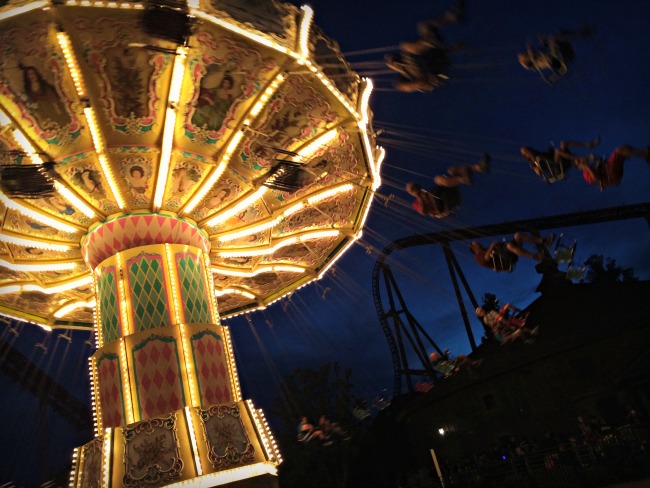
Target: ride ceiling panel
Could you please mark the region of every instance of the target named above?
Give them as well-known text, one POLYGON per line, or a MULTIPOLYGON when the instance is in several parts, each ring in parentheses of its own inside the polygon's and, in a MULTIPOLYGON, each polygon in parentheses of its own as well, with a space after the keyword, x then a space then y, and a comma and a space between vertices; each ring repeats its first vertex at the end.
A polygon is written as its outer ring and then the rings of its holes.
POLYGON ((278 149, 289 151, 297 151, 326 130, 342 122, 347 116, 340 108, 332 106, 331 100, 326 97, 322 88, 313 86, 313 81, 302 75, 291 75, 276 92, 247 131, 240 151, 232 157, 232 161, 242 174, 251 179, 261 176, 270 169, 270 165, 278 156, 278 149))
POLYGON ((87 227, 94 221, 76 209, 71 205, 60 195, 56 193, 50 196, 34 199, 24 199, 23 203, 38 211, 48 216, 54 217, 58 220, 79 227, 82 232, 85 232, 87 227))
POLYGON ((272 212, 288 204, 302 199, 322 189, 348 183, 359 183, 361 179, 367 175, 362 149, 358 143, 358 138, 352 137, 346 132, 338 132, 336 138, 325 148, 320 150, 307 161, 300 177, 303 182, 303 187, 297 191, 292 193, 272 190, 265 200, 272 212))
POLYGON ((60 14, 65 31, 69 35, 92 107, 96 110, 96 115, 107 147, 144 145, 151 146, 159 144, 161 136, 160 128, 164 121, 166 100, 168 96, 174 58, 172 44, 153 39, 140 29, 140 12, 135 10, 107 9, 91 9, 79 7, 62 7, 60 14), (146 46, 158 46, 162 49, 170 49, 171 53, 153 51, 146 46))
POLYGON ((268 40, 290 49, 295 48, 297 27, 296 21, 298 14, 298 9, 293 5, 272 0, 261 1, 257 0, 200 0, 199 9, 204 11, 208 14, 218 17, 243 29, 251 30, 268 40))
POLYGON ((85 201, 93 208, 106 215, 110 215, 119 211, 119 207, 112 192, 100 165, 95 152, 91 151, 77 154, 71 157, 59 160, 56 170, 61 179, 65 181, 68 187, 74 190, 77 194, 82 195, 85 201))
POLYGON ((355 206, 363 194, 353 187, 350 191, 346 193, 336 195, 321 201, 289 216, 273 229, 274 237, 279 236, 288 235, 309 230, 339 228, 345 228, 355 216, 355 206))
MULTIPOLYGON (((235 311, 242 310, 250 306, 251 300, 242 295, 236 294, 230 294, 217 297, 217 301, 219 309, 230 310, 235 311)), ((216 281, 216 275, 215 277, 215 283, 216 281)))
POLYGON ((3 231, 8 231, 14 233, 19 234, 28 238, 34 237, 49 240, 60 242, 63 244, 69 244, 78 248, 78 242, 81 236, 80 231, 71 232, 62 231, 41 223, 36 220, 14 210, 8 210, 5 215, 4 222, 2 226, 3 231))
POLYGON ((202 221, 216 214, 220 211, 228 206, 228 204, 234 200, 243 193, 244 189, 248 186, 248 182, 240 176, 234 170, 230 170, 225 174, 219 180, 206 195, 201 202, 189 215, 193 219, 197 221, 202 221))
MULTIPOLYGON (((11 244, 7 244, 8 251, 6 254, 11 257, 11 261, 17 264, 39 263, 45 261, 59 262, 62 261, 78 261, 82 266, 80 250, 74 248, 63 251, 44 249, 38 247, 22 246, 11 244)), ((35 275, 37 272, 31 272, 35 275)))
MULTIPOLYGON (((42 323, 47 323, 49 317, 53 316, 55 312, 67 303, 77 300, 84 296, 87 300, 91 300, 93 296, 91 285, 85 285, 72 290, 50 294, 46 294, 39 291, 23 291, 14 293, 0 294, 0 309, 24 311, 25 316, 37 320, 42 323)), ((81 308, 71 312, 66 315, 65 320, 69 322, 92 323, 92 310, 81 308)), ((15 278, 19 279, 26 277, 21 273, 16 273, 15 278)), ((23 282, 25 280, 17 280, 9 284, 14 284, 23 282)))

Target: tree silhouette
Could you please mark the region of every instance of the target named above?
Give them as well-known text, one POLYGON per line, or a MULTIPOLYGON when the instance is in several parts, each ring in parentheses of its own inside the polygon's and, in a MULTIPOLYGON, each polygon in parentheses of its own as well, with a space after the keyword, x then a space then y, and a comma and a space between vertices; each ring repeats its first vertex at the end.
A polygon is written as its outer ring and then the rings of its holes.
POLYGON ((295 438, 296 428, 302 416, 306 416, 311 422, 317 422, 321 415, 326 415, 331 419, 339 421, 349 420, 353 406, 352 391, 353 385, 351 381, 352 371, 348 369, 344 369, 336 362, 328 362, 316 369, 302 368, 293 370, 290 374, 284 377, 282 385, 282 394, 280 398, 274 398, 270 412, 283 423, 282 430, 289 431, 295 438))
POLYGON ((351 442, 344 442, 328 446, 315 439, 305 443, 297 442, 297 428, 302 416, 306 416, 310 422, 316 424, 321 415, 325 415, 334 422, 338 422, 346 430, 353 422, 352 410, 354 402, 350 369, 344 369, 336 362, 327 362, 317 369, 296 369, 282 379, 281 396, 274 398, 269 412, 281 425, 275 431, 284 459, 279 469, 281 485, 286 488, 301 488, 307 486, 315 488, 333 488, 346 486, 349 470, 351 442))
POLYGON ((633 268, 624 268, 616 263, 615 259, 594 254, 587 258, 584 262, 586 269, 585 281, 594 284, 603 283, 624 282, 622 283, 634 282, 639 280, 635 273, 633 268))

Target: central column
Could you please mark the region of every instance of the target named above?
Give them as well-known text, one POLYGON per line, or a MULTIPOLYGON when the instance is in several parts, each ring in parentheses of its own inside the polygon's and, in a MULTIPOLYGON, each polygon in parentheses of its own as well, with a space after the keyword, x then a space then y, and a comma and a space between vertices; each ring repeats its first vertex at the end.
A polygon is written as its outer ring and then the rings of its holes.
POLYGON ((90 360, 96 439, 75 451, 75 465, 71 478, 71 486, 123 486, 130 487, 184 485, 189 486, 219 486, 252 478, 246 486, 274 486, 276 470, 280 457, 262 413, 248 401, 242 401, 228 328, 220 325, 209 266, 209 240, 207 235, 193 223, 170 214, 143 214, 116 217, 92 228, 81 243, 84 258, 93 271, 96 296, 96 338, 98 348, 90 360))

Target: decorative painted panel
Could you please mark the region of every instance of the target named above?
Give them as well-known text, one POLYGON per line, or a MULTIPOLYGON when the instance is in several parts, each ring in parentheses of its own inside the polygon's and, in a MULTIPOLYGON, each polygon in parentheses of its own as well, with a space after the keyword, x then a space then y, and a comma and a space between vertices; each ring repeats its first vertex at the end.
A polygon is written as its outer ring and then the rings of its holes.
POLYGON ((163 75, 173 61, 172 55, 151 50, 132 47, 133 43, 147 43, 148 39, 138 28, 138 18, 119 18, 111 17, 102 17, 91 19, 79 19, 75 24, 79 38, 84 41, 83 60, 98 78, 98 99, 112 130, 118 133, 128 135, 133 140, 156 129, 157 118, 160 104, 156 103, 160 98, 160 82, 163 75))
POLYGON ((117 271, 115 266, 109 266, 102 268, 101 273, 97 282, 97 298, 99 302, 101 314, 100 318, 101 322, 102 342, 105 344, 117 339, 121 336, 120 315, 120 303, 118 289, 118 284, 117 271))
POLYGON ((181 374, 181 369, 177 342, 174 337, 153 335, 134 346, 131 352, 132 358, 133 379, 136 387, 137 404, 141 418, 150 418, 180 409, 186 405, 181 374))
POLYGON ((196 144, 219 147, 240 106, 259 91, 260 79, 269 76, 269 72, 277 68, 276 62, 269 58, 263 58, 260 52, 252 47, 227 37, 216 36, 207 31, 199 30, 195 35, 196 42, 200 48, 201 56, 191 56, 188 62, 189 72, 195 90, 189 105, 184 125, 185 135, 196 144))
POLYGON ((123 429, 124 452, 122 486, 129 487, 162 486, 179 479, 182 473, 183 465, 177 431, 177 424, 176 413, 172 413, 166 418, 157 418, 140 422, 131 427, 123 429))
POLYGON ((307 78, 297 75, 289 78, 273 96, 251 128, 256 133, 256 137, 246 140, 237 154, 233 155, 233 159, 238 165, 246 168, 253 174, 265 173, 268 169, 276 156, 278 148, 285 150, 293 150, 313 138, 324 130, 326 126, 336 124, 340 119, 341 115, 334 110, 326 98, 316 89, 310 85, 307 78))
POLYGON ((62 159, 57 167, 57 171, 66 182, 78 193, 85 196, 88 202, 93 206, 108 214, 119 211, 119 208, 108 182, 95 153, 93 152, 81 153, 62 159))
POLYGON ((121 426, 125 418, 122 377, 118 354, 106 353, 100 356, 96 364, 99 395, 103 428, 114 427, 121 426))
POLYGON ((165 278, 164 257, 159 254, 149 253, 141 253, 127 261, 127 269, 130 291, 132 320, 134 325, 135 332, 165 326, 172 323, 168 301, 169 297, 165 278))
POLYGON ((103 441, 102 436, 94 439, 82 447, 80 458, 81 476, 78 485, 81 488, 99 488, 103 485, 101 484, 102 476, 102 449, 103 441))
POLYGON ((190 340, 196 376, 199 388, 201 405, 211 405, 232 402, 226 352, 222 338, 213 331, 206 329, 191 336, 190 340))
POLYGON ((254 460, 255 450, 249 439, 237 405, 230 406, 222 405, 217 405, 204 410, 199 408, 205 439, 209 449, 208 457, 213 467, 218 470, 235 468, 249 464, 254 460))
POLYGON ((210 317, 209 296, 207 287, 205 281, 205 275, 203 262, 199 255, 189 252, 175 254, 175 258, 183 305, 183 310, 185 318, 185 323, 210 323, 210 317))

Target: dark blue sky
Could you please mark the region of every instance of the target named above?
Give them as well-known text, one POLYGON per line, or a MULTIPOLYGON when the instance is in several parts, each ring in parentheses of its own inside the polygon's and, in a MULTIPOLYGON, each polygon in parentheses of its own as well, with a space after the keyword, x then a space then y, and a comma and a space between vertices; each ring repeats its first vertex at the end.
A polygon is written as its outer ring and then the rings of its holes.
MULTIPOLYGON (((378 252, 395 239, 420 233, 545 216, 650 201, 650 166, 638 158, 627 161, 622 186, 602 192, 586 184, 576 171, 565 181, 550 186, 537 179, 517 152, 522 144, 541 148, 564 139, 587 140, 599 135, 603 138, 597 154, 608 155, 615 146, 626 143, 641 148, 650 144, 650 33, 650 3, 642 0, 590 1, 543 0, 468 0, 467 22, 443 31, 448 42, 465 41, 469 51, 456 55, 447 85, 431 93, 402 94, 390 89, 390 75, 375 76, 376 91, 371 98, 375 129, 385 129, 387 156, 382 170, 384 183, 377 193, 396 196, 387 208, 376 199, 362 239, 336 265, 336 272, 298 291, 291 298, 250 316, 225 321, 232 329, 244 395, 264 408, 274 396, 277 377, 297 367, 317 367, 330 360, 352 368, 357 393, 370 399, 385 389, 392 391, 393 377, 392 359, 374 307, 370 279, 378 252), (463 205, 455 216, 442 220, 425 219, 404 206, 410 201, 402 186, 411 179, 426 185, 449 165, 473 163, 485 150, 494 156, 491 174, 477 176, 472 187, 462 188, 463 205), (594 38, 574 43, 577 58, 570 76, 551 87, 518 66, 515 54, 539 33, 586 25, 595 27, 594 38), (419 143, 420 148, 404 150, 406 141, 419 143)), ((315 23, 328 35, 339 42, 343 52, 376 51, 348 57, 351 62, 382 61, 386 48, 416 37, 416 22, 442 13, 452 2, 415 0, 318 0, 310 3, 315 12, 315 23)), ((433 248, 416 248, 395 257, 398 282, 412 313, 439 345, 450 348, 454 354, 469 352, 469 346, 441 250, 433 248)), ((578 240, 578 261, 594 253, 614 257, 623 267, 634 267, 641 279, 650 279, 650 235, 646 221, 636 220, 556 230, 578 240)), ((86 332, 73 332, 73 343, 67 351, 58 333, 23 332, 17 343, 28 356, 84 401, 88 396, 86 332), (33 346, 41 340, 51 345, 47 356, 33 346)), ((13 449, 0 468, 0 482, 11 480, 20 461, 38 451, 36 432, 37 402, 1 374, 0 418, 4 418, 2 452, 13 449)), ((452 245, 476 297, 492 291, 503 300, 524 307, 535 299, 540 276, 534 271, 534 263, 521 259, 513 274, 498 274, 475 266, 465 241, 452 245)), ((76 439, 69 425, 55 415, 49 415, 49 431, 61 438, 54 446, 68 460, 72 447, 87 441, 76 439)), ((480 328, 477 320, 473 325, 480 341, 480 328)))

